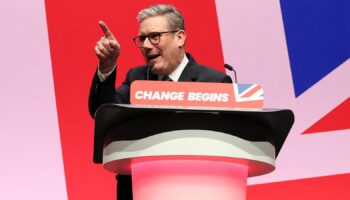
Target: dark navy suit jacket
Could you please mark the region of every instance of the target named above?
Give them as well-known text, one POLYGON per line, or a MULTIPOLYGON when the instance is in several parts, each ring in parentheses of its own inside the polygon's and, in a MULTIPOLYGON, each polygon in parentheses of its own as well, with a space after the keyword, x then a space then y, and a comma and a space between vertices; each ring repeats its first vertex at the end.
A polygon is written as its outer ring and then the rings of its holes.
MULTIPOLYGON (((93 117, 98 107, 103 104, 107 103, 111 103, 130 104, 130 86, 133 81, 138 80, 158 80, 158 76, 156 74, 148 73, 148 68, 145 64, 145 66, 136 67, 129 70, 127 74, 126 79, 123 83, 119 88, 115 89, 116 73, 116 69, 104 82, 100 82, 97 72, 95 73, 90 91, 89 102, 89 110, 92 117, 93 117)), ((178 81, 185 82, 221 82, 232 83, 232 79, 230 77, 223 73, 214 69, 198 64, 190 54, 186 54, 189 60, 188 64, 185 67, 178 81)))

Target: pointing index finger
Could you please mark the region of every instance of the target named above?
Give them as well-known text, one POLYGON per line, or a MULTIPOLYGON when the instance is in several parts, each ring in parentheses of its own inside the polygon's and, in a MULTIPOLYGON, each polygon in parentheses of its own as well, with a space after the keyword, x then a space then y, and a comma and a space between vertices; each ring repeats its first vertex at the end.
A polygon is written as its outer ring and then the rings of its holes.
POLYGON ((99 24, 107 39, 115 39, 114 35, 112 33, 109 29, 107 25, 102 21, 99 21, 99 24))

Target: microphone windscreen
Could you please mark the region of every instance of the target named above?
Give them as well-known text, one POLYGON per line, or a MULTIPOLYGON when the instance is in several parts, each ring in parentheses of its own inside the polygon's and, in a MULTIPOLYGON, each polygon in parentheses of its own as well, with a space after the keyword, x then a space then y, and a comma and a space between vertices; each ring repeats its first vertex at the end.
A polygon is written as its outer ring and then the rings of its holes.
POLYGON ((224 67, 229 70, 232 71, 233 71, 233 67, 228 64, 224 64, 224 67))

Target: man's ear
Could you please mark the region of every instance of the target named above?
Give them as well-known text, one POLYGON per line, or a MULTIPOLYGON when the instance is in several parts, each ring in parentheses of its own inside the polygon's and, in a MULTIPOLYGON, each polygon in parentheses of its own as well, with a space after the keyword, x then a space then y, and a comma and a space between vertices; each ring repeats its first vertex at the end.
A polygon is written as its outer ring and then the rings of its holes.
POLYGON ((178 47, 180 48, 184 47, 186 38, 186 32, 183 30, 181 30, 177 32, 177 35, 176 33, 178 47))

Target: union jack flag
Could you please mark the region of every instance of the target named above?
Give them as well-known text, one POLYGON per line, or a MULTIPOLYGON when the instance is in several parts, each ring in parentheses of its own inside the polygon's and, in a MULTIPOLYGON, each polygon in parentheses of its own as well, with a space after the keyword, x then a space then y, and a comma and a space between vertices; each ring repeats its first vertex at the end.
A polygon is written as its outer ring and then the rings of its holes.
POLYGON ((238 102, 258 101, 263 101, 264 99, 264 93, 263 89, 260 85, 256 84, 233 84, 234 89, 234 93, 235 101, 238 102))

